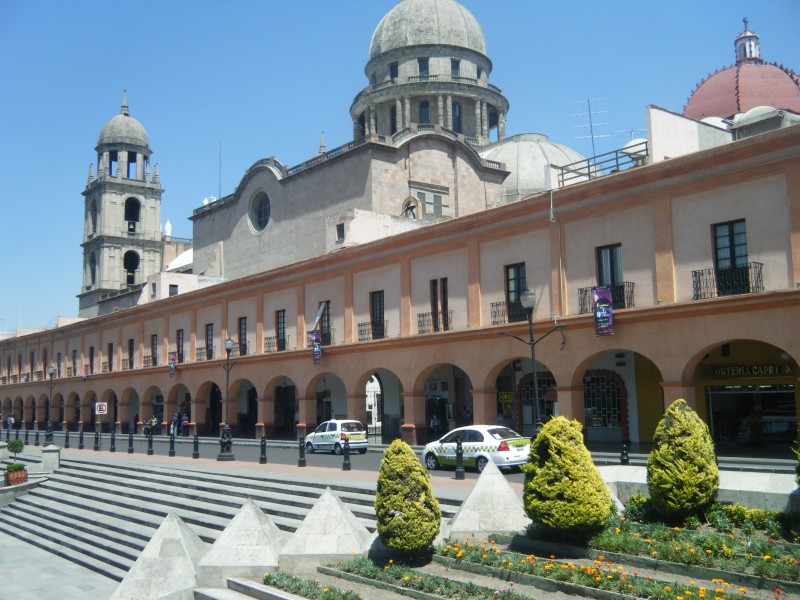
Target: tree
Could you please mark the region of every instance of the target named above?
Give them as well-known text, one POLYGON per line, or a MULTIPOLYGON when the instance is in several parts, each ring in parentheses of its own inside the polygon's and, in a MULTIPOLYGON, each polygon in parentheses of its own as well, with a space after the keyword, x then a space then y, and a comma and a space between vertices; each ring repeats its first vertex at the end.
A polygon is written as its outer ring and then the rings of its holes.
POLYGON ((428 550, 439 533, 441 521, 441 510, 430 485, 429 476, 408 444, 400 440, 394 440, 386 450, 379 469, 375 502, 377 530, 381 540, 386 546, 410 555, 415 555, 428 550))
POLYGON ((649 456, 647 478, 650 496, 655 511, 670 520, 679 521, 690 515, 698 514, 712 504, 719 486, 719 474, 712 440, 707 426, 683 399, 678 399, 670 405, 657 427, 654 436, 654 446, 649 456))
POLYGON ((531 445, 530 461, 521 468, 526 473, 523 498, 526 514, 535 522, 568 535, 580 537, 604 526, 611 513, 611 502, 610 493, 584 444, 581 424, 574 420, 570 421, 560 415, 547 422, 531 445))

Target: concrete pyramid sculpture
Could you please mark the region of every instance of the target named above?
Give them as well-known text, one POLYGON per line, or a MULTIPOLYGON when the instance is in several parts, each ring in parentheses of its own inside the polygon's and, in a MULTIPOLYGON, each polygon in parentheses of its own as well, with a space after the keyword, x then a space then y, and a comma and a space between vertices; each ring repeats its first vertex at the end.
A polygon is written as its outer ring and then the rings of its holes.
POLYGON ((515 533, 524 530, 531 522, 525 513, 521 497, 514 490, 496 465, 490 461, 485 467, 472 490, 452 519, 450 525, 449 539, 456 539, 484 537, 492 533, 515 533))
POLYGON ((112 595, 111 600, 152 600, 156 599, 169 600, 192 600, 196 581, 196 566, 209 548, 175 513, 169 513, 132 567, 112 595))
POLYGON ((264 572, 277 571, 279 564, 278 555, 288 539, 288 534, 279 529, 270 519, 249 497, 242 507, 197 565, 197 585, 203 587, 226 587, 227 577, 241 577, 260 580, 264 572))
POLYGON ((347 506, 328 487, 316 502, 299 527, 289 539, 280 554, 280 570, 300 575, 316 572, 316 565, 350 559, 355 555, 366 555, 372 541, 372 535, 366 527, 360 523, 347 506))

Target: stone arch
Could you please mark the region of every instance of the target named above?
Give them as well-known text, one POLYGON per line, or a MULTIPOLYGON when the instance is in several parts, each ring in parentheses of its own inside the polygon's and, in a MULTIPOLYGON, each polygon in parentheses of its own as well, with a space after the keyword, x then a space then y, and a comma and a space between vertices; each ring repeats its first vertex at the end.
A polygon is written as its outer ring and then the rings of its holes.
POLYGON ((164 394, 160 387, 156 385, 151 385, 145 389, 141 396, 139 404, 142 421, 155 417, 156 421, 155 427, 152 434, 160 434, 165 432, 165 411, 164 394))
POLYGON ((121 433, 140 433, 141 428, 142 416, 140 412, 140 405, 139 396, 137 390, 132 387, 128 387, 121 394, 119 403, 120 411, 121 433))
MULTIPOLYGON (((256 386, 248 378, 238 378, 230 384, 228 396, 229 405, 227 409, 229 412, 228 417, 231 424, 232 434, 239 437, 255 437, 256 425, 258 414, 258 392, 256 386)), ((223 410, 225 407, 225 398, 223 398, 223 410)))
POLYGON ((398 375, 389 369, 379 367, 366 370, 358 378, 353 388, 355 392, 351 404, 363 408, 363 418, 355 417, 364 422, 368 429, 368 434, 372 435, 374 439, 380 438, 381 443, 387 444, 401 436, 404 402, 404 390, 402 381, 398 375))
POLYGON ((296 439, 296 426, 298 419, 298 408, 297 385, 291 377, 281 375, 273 378, 267 384, 264 395, 265 401, 263 411, 265 427, 265 435, 281 439, 296 439))
POLYGON ((219 385, 213 381, 204 381, 197 389, 193 396, 192 405, 192 412, 197 428, 198 434, 205 435, 219 435, 223 416, 223 392, 219 385))
MULTIPOLYGON (((456 417, 461 411, 464 406, 474 406, 474 399, 472 393, 473 387, 472 382, 467 372, 455 364, 442 362, 428 366, 419 373, 414 384, 414 402, 420 397, 424 403, 424 420, 420 423, 420 410, 419 406, 414 406, 413 417, 415 425, 427 426, 430 439, 439 438, 440 434, 456 427, 456 417), (435 427, 434 414, 438 420, 439 427, 435 427)), ((408 424, 410 414, 405 409, 404 414, 404 424, 408 424)))
POLYGON ((81 399, 77 392, 72 391, 67 397, 65 405, 65 430, 80 431, 81 415, 81 399))

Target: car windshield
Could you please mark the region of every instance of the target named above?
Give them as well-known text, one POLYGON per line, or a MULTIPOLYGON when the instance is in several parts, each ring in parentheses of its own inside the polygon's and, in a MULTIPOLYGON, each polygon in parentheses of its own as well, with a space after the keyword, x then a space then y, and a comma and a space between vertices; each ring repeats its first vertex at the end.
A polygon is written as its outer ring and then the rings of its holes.
POLYGON ((359 422, 346 422, 341 424, 341 430, 344 432, 352 432, 363 431, 364 429, 363 425, 359 422))
POLYGON ((488 430, 488 434, 497 440, 503 440, 522 437, 522 436, 513 430, 505 427, 496 427, 488 430))

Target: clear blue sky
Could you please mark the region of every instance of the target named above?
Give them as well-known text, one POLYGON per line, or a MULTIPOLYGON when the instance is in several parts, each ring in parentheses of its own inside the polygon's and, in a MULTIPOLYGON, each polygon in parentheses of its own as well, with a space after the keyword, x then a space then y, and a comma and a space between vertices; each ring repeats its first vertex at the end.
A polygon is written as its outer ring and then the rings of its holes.
MULTIPOLYGON (((221 194, 230 194, 249 165, 271 155, 292 166, 316 154, 323 129, 329 149, 351 140, 350 102, 367 83, 363 70, 373 29, 395 0, 140 1, 135 3, 75 0, 0 0, 0 172, 4 191, 0 221, 0 331, 53 326, 57 316, 76 316, 82 269, 83 190, 100 128, 119 111, 123 88, 127 89, 131 114, 145 126, 165 190, 161 221, 171 220, 174 236, 191 238, 190 212, 219 189, 219 150, 222 143, 221 194)), ((796 0, 749 1, 731 0, 622 1, 462 0, 482 25, 494 68, 489 79, 503 90, 510 103, 507 134, 537 132, 590 156, 591 142, 575 138, 585 132, 586 117, 573 116, 587 110, 578 101, 598 98, 596 120, 607 124, 596 131, 613 136, 597 141, 598 152, 620 147, 630 136, 641 137, 648 103, 680 112, 694 86, 708 74, 734 62, 733 39, 742 29, 744 16, 761 39, 762 57, 800 71, 800 3, 796 0)))

